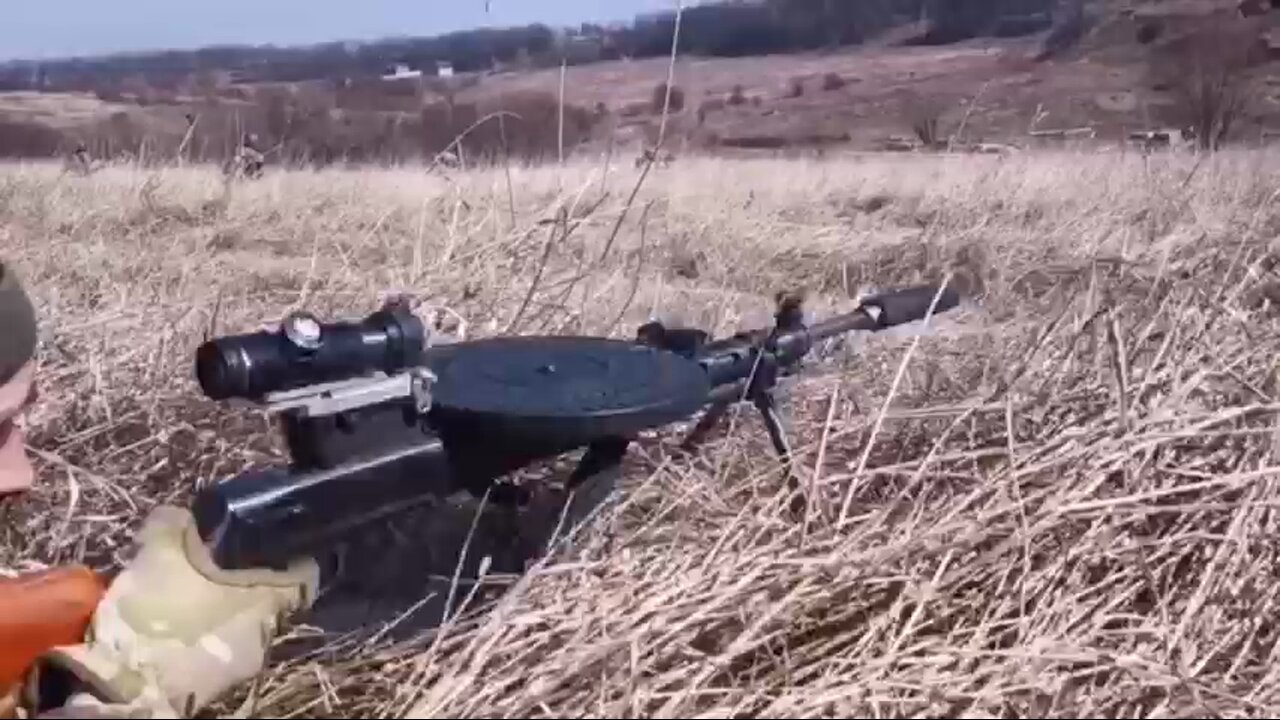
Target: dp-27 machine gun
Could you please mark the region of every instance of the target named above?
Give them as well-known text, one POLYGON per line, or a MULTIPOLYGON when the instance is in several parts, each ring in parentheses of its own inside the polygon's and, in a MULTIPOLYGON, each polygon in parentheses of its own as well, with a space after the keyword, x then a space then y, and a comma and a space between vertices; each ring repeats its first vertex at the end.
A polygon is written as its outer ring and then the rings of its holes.
POLYGON ((586 451, 565 484, 568 491, 621 463, 630 444, 641 432, 690 417, 708 408, 690 439, 708 430, 733 402, 749 401, 759 409, 775 449, 788 464, 791 455, 776 413, 772 391, 780 375, 791 373, 817 343, 855 330, 878 331, 954 308, 961 300, 954 290, 926 285, 862 298, 856 310, 806 327, 799 297, 780 295, 774 326, 713 341, 705 331, 650 323, 640 327, 634 340, 571 336, 509 336, 430 345, 427 326, 401 302, 392 301, 362 320, 323 324, 307 313, 292 313, 277 329, 207 341, 196 352, 196 373, 203 392, 213 400, 245 399, 278 415, 290 458, 288 466, 255 469, 200 490, 192 507, 199 530, 220 567, 281 566, 297 556, 315 553, 352 531, 433 497, 449 496, 462 488, 498 504, 522 504, 527 490, 497 480, 532 463, 585 447, 586 451))

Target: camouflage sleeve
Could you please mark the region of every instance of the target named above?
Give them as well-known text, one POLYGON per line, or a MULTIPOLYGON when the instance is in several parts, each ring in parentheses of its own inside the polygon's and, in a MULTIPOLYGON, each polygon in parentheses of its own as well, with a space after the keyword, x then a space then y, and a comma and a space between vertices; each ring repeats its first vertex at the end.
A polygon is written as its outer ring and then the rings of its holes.
POLYGON ((19 717, 36 718, 183 718, 154 685, 145 688, 126 703, 109 689, 100 691, 91 680, 79 677, 76 673, 48 664, 37 663, 24 680, 20 688, 12 696, 13 704, 7 713, 0 702, 0 718, 6 720, 19 717))
POLYGON ((194 517, 184 508, 164 506, 153 509, 135 538, 139 550, 115 578, 97 607, 84 643, 52 647, 41 656, 29 685, 50 690, 31 693, 49 699, 39 703, 42 717, 112 717, 175 718, 191 716, 238 684, 254 677, 264 666, 268 645, 291 613, 312 603, 319 580, 319 568, 313 559, 300 560, 285 570, 264 569, 225 571, 215 565, 195 527, 194 517))
POLYGON ((35 712, 31 717, 38 718, 135 718, 140 719, 181 718, 179 714, 164 706, 146 706, 135 704, 116 704, 104 702, 92 695, 81 693, 71 696, 66 703, 59 707, 35 712))

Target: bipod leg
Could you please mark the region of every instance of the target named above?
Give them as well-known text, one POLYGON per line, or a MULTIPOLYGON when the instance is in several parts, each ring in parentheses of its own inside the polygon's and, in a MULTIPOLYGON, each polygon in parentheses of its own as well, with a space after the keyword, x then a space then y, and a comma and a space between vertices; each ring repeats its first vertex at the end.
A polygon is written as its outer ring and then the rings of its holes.
POLYGON ((707 435, 720 421, 727 413, 733 402, 731 401, 713 403, 682 441, 679 447, 683 452, 692 452, 705 440, 707 435))
POLYGON ((559 525, 559 535, 573 532, 595 508, 603 504, 616 488, 621 472, 622 463, 632 440, 625 438, 607 438, 591 443, 565 484, 566 502, 560 506, 549 532, 554 532, 559 525))
POLYGON ((791 446, 788 440, 776 398, 772 390, 763 390, 754 394, 753 403, 760 412, 771 442, 782 462, 784 475, 792 496, 788 505, 793 513, 803 514, 805 510, 805 499, 799 481, 794 472, 793 455, 791 446))
POLYGON ((514 526, 524 568, 550 551, 552 542, 572 533, 594 509, 608 499, 616 487, 623 459, 630 444, 630 440, 619 438, 607 438, 589 444, 583 455, 565 482, 563 494, 552 491, 545 485, 539 485, 545 492, 539 492, 530 504, 531 513, 514 526))
MULTIPOLYGON (((487 488, 489 493, 487 502, 495 507, 514 510, 526 505, 533 497, 526 487, 502 483, 494 483, 487 488)), ((483 491, 478 494, 473 492, 473 496, 480 498, 484 497, 483 491)))
POLYGON ((607 438, 590 443, 582 458, 566 483, 567 489, 572 490, 602 473, 615 469, 621 465, 631 441, 626 438, 607 438))

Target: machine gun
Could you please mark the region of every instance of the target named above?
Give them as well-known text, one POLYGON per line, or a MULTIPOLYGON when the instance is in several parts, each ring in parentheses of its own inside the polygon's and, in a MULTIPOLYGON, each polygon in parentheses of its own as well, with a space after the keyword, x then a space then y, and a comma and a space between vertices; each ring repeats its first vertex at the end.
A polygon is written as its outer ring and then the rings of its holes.
POLYGON ((497 480, 534 462, 586 447, 565 486, 568 490, 617 467, 640 432, 684 420, 708 408, 685 442, 692 445, 735 403, 748 400, 759 409, 776 451, 789 466, 791 452, 776 412, 773 390, 779 377, 794 372, 817 343, 855 330, 878 331, 951 309, 961 301, 956 291, 927 285, 862 298, 856 310, 807 327, 799 296, 779 295, 774 326, 714 340, 701 329, 666 327, 654 321, 639 328, 634 340, 573 336, 507 336, 432 346, 428 328, 404 303, 393 301, 362 320, 324 324, 306 312, 290 314, 277 329, 204 342, 196 353, 196 374, 204 394, 214 400, 246 400, 277 415, 290 457, 289 465, 254 469, 200 490, 192 507, 198 528, 220 567, 281 566, 297 556, 318 552, 350 532, 426 500, 465 490, 503 505, 527 501, 527 490, 497 480))

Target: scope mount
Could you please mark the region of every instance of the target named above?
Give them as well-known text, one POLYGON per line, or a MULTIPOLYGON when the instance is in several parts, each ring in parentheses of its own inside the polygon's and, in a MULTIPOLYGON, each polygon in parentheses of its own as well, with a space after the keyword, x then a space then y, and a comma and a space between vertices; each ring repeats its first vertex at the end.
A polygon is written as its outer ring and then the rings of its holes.
MULTIPOLYGON (((249 399, 231 398, 232 403, 261 407, 271 414, 289 413, 297 417, 325 417, 394 400, 411 398, 417 412, 424 417, 432 407, 432 389, 438 377, 426 367, 415 366, 390 374, 380 371, 373 371, 366 375, 271 392, 261 397, 249 399)), ((300 351, 310 353, 319 349, 323 341, 323 324, 312 312, 296 310, 284 315, 276 331, 300 351)), ((408 300, 401 296, 392 296, 383 303, 382 311, 392 311, 404 306, 408 300)))
POLYGON ((267 394, 261 398, 250 400, 231 399, 232 404, 245 404, 262 408, 272 415, 286 413, 301 417, 324 417, 400 399, 411 399, 417 413, 424 416, 431 410, 433 403, 433 388, 438 378, 427 367, 414 367, 389 375, 379 371, 366 376, 311 385, 267 394))

